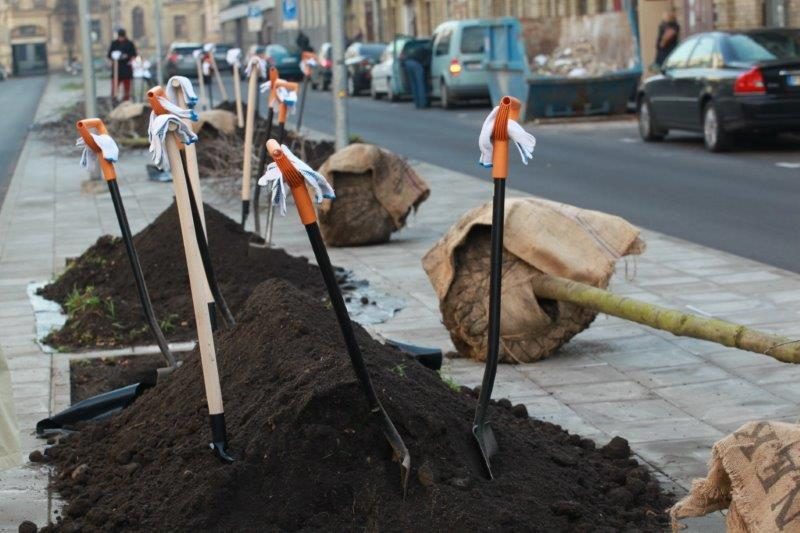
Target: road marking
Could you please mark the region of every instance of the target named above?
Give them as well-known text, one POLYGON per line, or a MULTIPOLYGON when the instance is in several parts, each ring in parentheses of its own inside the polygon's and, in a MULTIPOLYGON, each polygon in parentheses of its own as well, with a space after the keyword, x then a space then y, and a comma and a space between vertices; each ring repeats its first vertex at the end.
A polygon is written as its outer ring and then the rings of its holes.
POLYGON ((778 167, 789 169, 800 169, 800 162, 778 162, 774 164, 778 167))
POLYGON ((620 139, 620 142, 625 143, 639 143, 640 141, 641 140, 636 138, 630 137, 624 137, 620 139))

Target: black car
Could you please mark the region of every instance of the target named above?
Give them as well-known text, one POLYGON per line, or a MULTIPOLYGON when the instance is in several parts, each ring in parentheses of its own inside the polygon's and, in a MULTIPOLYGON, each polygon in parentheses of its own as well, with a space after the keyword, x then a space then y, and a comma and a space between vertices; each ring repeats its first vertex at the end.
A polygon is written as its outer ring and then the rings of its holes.
POLYGON ((350 45, 345 52, 345 64, 347 69, 348 83, 348 95, 353 96, 370 89, 371 79, 371 70, 373 66, 379 62, 380 58, 386 47, 384 43, 365 43, 357 42, 350 45))
POLYGON ((703 132, 706 148, 712 151, 721 151, 730 147, 738 133, 756 133, 770 136, 785 132, 800 131, 800 29, 761 29, 748 31, 712 32, 693 35, 676 48, 661 67, 661 73, 645 81, 637 96, 637 104, 640 134, 645 141, 661 140, 671 129, 703 132))

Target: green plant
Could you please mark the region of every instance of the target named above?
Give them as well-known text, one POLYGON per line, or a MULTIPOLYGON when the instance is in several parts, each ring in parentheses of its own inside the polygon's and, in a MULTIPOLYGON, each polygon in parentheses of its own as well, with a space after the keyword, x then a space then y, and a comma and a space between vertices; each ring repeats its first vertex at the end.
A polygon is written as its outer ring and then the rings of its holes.
POLYGON ((68 316, 71 317, 77 313, 82 313, 99 308, 101 304, 101 299, 96 294, 93 286, 87 286, 82 292, 75 287, 65 301, 64 306, 68 316))
POLYGON ((404 378, 406 376, 405 371, 406 366, 405 363, 400 363, 391 368, 390 370, 394 373, 400 377, 404 378))
POLYGON ((437 371, 440 378, 449 388, 455 392, 460 392, 461 386, 451 377, 443 374, 441 370, 437 371))
POLYGON ((363 143, 365 142, 363 138, 360 135, 356 134, 350 134, 348 140, 350 145, 351 144, 359 143, 363 143))
POLYGON ((168 334, 174 331, 176 327, 174 321, 178 318, 178 314, 170 314, 165 318, 160 321, 159 325, 163 333, 168 334))
POLYGON ((107 297, 105 301, 105 306, 108 314, 111 319, 116 319, 116 309, 115 304, 112 298, 111 297, 107 297))

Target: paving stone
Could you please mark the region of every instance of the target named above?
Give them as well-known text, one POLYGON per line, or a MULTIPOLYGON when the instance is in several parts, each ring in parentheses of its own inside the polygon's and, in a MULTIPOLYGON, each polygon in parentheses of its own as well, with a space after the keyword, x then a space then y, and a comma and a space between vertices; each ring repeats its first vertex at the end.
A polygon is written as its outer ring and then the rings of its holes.
POLYGON ((634 381, 616 381, 603 383, 587 383, 575 385, 560 385, 543 387, 561 401, 569 405, 618 400, 646 399, 653 396, 652 392, 634 381))
POLYGON ((562 385, 618 381, 626 380, 626 375, 618 371, 604 362, 597 362, 581 366, 564 367, 564 365, 552 364, 552 360, 546 359, 535 364, 520 366, 519 371, 537 384, 548 387, 562 385))

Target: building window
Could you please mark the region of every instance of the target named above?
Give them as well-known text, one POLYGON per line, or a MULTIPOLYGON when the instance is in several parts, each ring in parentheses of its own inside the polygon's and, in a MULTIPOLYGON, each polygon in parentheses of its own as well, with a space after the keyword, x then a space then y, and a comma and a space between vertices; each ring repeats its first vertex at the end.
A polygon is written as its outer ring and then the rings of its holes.
POLYGON ((187 23, 185 15, 176 15, 173 19, 173 33, 175 38, 177 39, 181 38, 182 39, 187 37, 187 23))
POLYGON ((90 33, 93 44, 94 43, 100 42, 102 38, 102 33, 101 29, 102 29, 101 21, 97 19, 91 19, 90 33))
POLYGON ((75 22, 69 19, 62 22, 62 40, 65 45, 70 45, 75 43, 75 22))
POLYGON ((586 15, 588 10, 587 5, 587 0, 578 0, 577 5, 577 15, 586 15))
POLYGON ((137 6, 133 8, 132 13, 132 39, 139 39, 144 37, 145 33, 144 16, 144 12, 142 8, 137 6))

